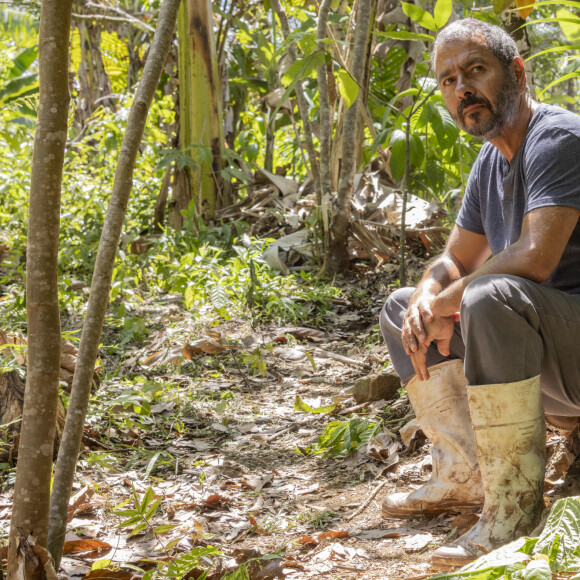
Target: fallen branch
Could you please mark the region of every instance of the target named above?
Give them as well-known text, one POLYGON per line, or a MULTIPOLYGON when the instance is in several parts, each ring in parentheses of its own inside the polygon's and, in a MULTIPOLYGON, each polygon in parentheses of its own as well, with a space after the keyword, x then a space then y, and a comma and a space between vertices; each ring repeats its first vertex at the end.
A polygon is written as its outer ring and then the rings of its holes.
POLYGON ((349 521, 364 511, 382 488, 387 484, 387 480, 383 480, 373 491, 361 506, 352 514, 344 520, 349 521))
POLYGON ((335 360, 342 363, 357 366, 369 370, 371 369, 370 365, 357 360, 340 355, 324 350, 316 348, 313 353, 322 358, 327 358, 335 360))

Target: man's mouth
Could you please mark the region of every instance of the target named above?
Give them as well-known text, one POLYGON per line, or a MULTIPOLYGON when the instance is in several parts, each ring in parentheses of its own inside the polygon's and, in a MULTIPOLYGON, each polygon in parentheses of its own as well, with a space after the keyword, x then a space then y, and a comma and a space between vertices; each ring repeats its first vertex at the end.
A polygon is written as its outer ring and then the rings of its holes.
POLYGON ((486 105, 479 103, 478 104, 474 104, 466 107, 462 110, 462 114, 463 116, 467 116, 471 113, 480 108, 485 107, 486 107, 486 105))

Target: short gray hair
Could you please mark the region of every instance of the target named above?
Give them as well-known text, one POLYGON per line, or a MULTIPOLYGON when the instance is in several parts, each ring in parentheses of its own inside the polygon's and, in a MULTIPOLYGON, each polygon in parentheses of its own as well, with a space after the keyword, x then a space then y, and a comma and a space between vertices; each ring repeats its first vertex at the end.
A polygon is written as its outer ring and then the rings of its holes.
POLYGON ((504 30, 500 27, 474 18, 467 18, 452 22, 443 28, 437 35, 432 51, 431 64, 434 71, 435 69, 436 59, 440 45, 446 42, 463 39, 471 39, 477 36, 482 36, 485 42, 486 48, 492 52, 498 59, 504 68, 508 69, 514 59, 520 56, 515 42, 511 36, 504 30))

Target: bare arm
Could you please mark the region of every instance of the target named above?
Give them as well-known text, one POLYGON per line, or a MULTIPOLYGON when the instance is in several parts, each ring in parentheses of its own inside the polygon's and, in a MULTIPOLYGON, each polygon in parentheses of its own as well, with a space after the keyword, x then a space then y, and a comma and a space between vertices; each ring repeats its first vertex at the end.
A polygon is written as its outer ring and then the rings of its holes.
POLYGON ((432 305, 432 311, 435 317, 452 316, 459 309, 464 290, 470 282, 481 276, 489 274, 511 274, 539 282, 546 280, 552 273, 559 263, 565 248, 580 216, 580 211, 573 208, 560 206, 549 206, 531 210, 524 218, 521 234, 519 240, 491 259, 472 270, 467 269, 468 274, 450 284, 438 294, 432 305))

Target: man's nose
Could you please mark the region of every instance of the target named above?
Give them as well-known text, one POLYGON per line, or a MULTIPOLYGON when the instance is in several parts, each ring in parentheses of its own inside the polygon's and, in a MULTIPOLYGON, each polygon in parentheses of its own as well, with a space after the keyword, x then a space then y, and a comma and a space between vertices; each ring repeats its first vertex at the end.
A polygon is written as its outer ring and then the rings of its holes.
POLYGON ((474 94, 474 91, 468 81, 463 75, 459 75, 456 83, 455 90, 457 97, 461 99, 474 94))

